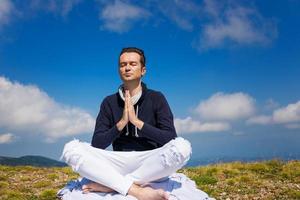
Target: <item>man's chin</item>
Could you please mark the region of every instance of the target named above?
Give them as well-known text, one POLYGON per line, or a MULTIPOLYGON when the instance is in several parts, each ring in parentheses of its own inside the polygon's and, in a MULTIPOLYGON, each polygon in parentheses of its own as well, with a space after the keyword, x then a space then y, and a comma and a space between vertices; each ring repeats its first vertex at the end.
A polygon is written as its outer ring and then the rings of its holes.
POLYGON ((122 80, 125 82, 139 81, 139 79, 137 78, 128 77, 124 77, 122 80))

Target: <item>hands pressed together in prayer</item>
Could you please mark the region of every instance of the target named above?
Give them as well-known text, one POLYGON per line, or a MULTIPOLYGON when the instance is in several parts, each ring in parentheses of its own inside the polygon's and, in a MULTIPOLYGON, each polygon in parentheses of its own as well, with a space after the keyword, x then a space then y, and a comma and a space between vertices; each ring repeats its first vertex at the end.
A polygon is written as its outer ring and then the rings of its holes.
POLYGON ((134 125, 139 129, 141 130, 144 124, 144 122, 138 119, 138 118, 136 115, 133 104, 132 105, 131 97, 129 91, 130 90, 125 90, 125 104, 122 118, 121 119, 117 124, 117 127, 120 132, 130 121, 133 125, 134 125))

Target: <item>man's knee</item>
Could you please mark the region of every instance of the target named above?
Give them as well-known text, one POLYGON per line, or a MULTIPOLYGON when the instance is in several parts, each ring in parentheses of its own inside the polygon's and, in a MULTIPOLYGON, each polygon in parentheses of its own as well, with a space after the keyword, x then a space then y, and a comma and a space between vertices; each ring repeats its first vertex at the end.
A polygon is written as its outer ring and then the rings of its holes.
POLYGON ((186 159, 189 159, 192 152, 192 148, 190 142, 187 140, 181 137, 177 137, 176 139, 175 137, 173 144, 174 142, 174 147, 175 145, 181 155, 186 159))
POLYGON ((60 160, 62 160, 66 162, 67 164, 71 166, 74 171, 78 171, 78 170, 84 159, 84 155, 86 154, 83 147, 83 143, 78 140, 75 139, 65 144, 60 160))
POLYGON ((163 161, 164 165, 172 167, 181 167, 187 163, 187 162, 190 158, 192 151, 191 145, 190 142, 180 137, 178 137, 171 141, 167 147, 163 152, 161 155, 163 157, 163 161))

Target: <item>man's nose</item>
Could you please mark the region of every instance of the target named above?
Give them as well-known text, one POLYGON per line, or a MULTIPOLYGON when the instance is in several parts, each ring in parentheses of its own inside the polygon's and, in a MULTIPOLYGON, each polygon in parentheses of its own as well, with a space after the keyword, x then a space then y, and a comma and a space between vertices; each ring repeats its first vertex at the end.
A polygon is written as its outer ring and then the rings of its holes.
POLYGON ((130 64, 126 64, 125 69, 127 71, 131 70, 131 68, 130 64))

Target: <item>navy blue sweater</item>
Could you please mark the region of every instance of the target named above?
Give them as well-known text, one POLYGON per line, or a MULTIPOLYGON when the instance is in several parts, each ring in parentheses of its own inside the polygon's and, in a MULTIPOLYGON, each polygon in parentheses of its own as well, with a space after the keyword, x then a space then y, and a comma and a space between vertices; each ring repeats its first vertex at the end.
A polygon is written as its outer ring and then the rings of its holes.
POLYGON ((118 151, 133 151, 131 150, 139 151, 155 149, 162 146, 177 136, 174 126, 173 115, 167 102, 163 94, 160 92, 148 89, 144 83, 142 83, 142 95, 138 101, 134 106, 135 110, 138 104, 138 118, 144 122, 144 124, 141 130, 137 129, 138 138, 135 135, 135 126, 129 122, 128 126, 130 134, 126 135, 126 125, 122 131, 117 130, 116 124, 121 120, 124 108, 124 102, 121 98, 118 92, 105 98, 101 104, 100 111, 97 117, 94 134, 92 140, 92 146, 99 148, 104 149, 112 143, 113 147, 113 150, 118 151))

